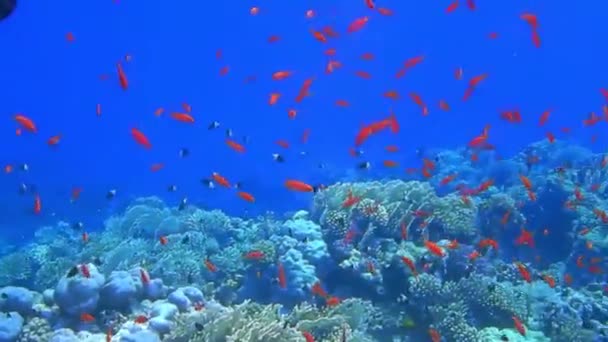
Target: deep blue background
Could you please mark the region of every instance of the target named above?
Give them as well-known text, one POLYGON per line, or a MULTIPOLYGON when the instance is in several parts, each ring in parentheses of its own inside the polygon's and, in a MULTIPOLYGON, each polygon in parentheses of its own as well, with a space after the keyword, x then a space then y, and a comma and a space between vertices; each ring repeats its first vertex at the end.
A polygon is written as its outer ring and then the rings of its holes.
MULTIPOLYGON (((419 147, 455 147, 463 145, 487 124, 492 124, 490 140, 506 158, 533 141, 543 139, 548 129, 564 139, 558 128, 569 127, 574 131, 569 138, 590 146, 590 137, 605 130, 605 122, 583 130, 581 122, 592 110, 599 114, 604 101, 598 88, 608 87, 608 49, 603 42, 608 35, 608 5, 599 1, 477 1, 478 9, 472 13, 463 6, 450 16, 444 12, 450 1, 377 1, 379 6, 391 8, 396 15, 386 18, 365 8, 363 0, 317 1, 142 1, 126 0, 56 1, 22 1, 13 16, 0 24, 0 87, 0 161, 2 165, 28 163, 31 171, 0 175, 0 228, 5 238, 30 236, 32 231, 59 218, 69 221, 85 220, 91 230, 101 227, 102 220, 137 196, 157 194, 174 204, 187 195, 192 202, 236 214, 291 210, 310 206, 310 195, 288 193, 283 186, 285 178, 296 178, 313 183, 330 182, 352 172, 354 162, 347 152, 361 124, 384 118, 392 106, 402 126, 400 135, 380 134, 365 144, 366 157, 375 162, 387 158, 382 147, 397 143, 403 152, 394 158, 412 167, 420 165, 413 152, 419 147), (231 189, 204 190, 198 180, 214 171, 239 182, 258 199, 253 205, 238 199, 231 189), (197 122, 191 126, 152 114, 157 107, 179 111, 181 102, 191 103, 197 122), (518 17, 526 10, 538 14, 543 48, 535 49, 530 38, 530 27, 518 17), (33 197, 17 194, 20 182, 36 183, 43 201, 43 215, 32 215, 33 197), (224 145, 224 128, 233 128, 237 139, 252 137, 246 154, 239 155, 224 145), (23 113, 36 121, 40 133, 15 136, 14 113, 23 113), (312 38, 308 30, 330 25, 342 35, 324 45, 312 38), (469 101, 460 101, 469 78, 484 72, 490 75, 469 101), (131 85, 127 92, 119 88, 114 65, 127 54, 134 56, 130 63, 123 63, 131 85), (328 59, 322 51, 334 46, 344 67, 328 77, 323 72, 328 59), (404 60, 423 54, 426 60, 400 80, 393 77, 404 60), (154 149, 147 151, 134 143, 129 129, 138 127, 150 137, 154 149), (515 126, 499 119, 500 110, 520 108, 524 122, 515 126), (293 101, 304 79, 316 77, 310 96, 297 106, 293 101), (411 90, 419 93, 430 106, 431 114, 424 118, 407 95, 411 90), (366 28, 354 34, 345 34, 349 22, 366 14, 370 19, 366 28), (291 79, 279 82, 271 80, 271 73, 281 70, 295 71, 291 79), (538 128, 538 118, 547 107, 555 109, 546 127, 538 128), (381 95, 389 89, 398 89, 404 99, 394 103, 381 95), (284 96, 275 107, 267 106, 268 94, 278 90, 284 96), (75 185, 84 188, 79 202, 70 204, 70 191, 75 185), (56 134, 64 135, 59 148, 48 148, 46 140, 56 134), (310 143, 303 147, 298 141, 305 128, 311 128, 310 143), (286 152, 273 143, 278 139, 288 139, 294 146, 286 152), (288 162, 280 165, 273 162, 270 155, 281 150, 288 162), (357 69, 372 73, 373 80, 363 80, 352 76, 357 69), (165 162, 167 168, 153 175, 148 168, 155 162, 165 162), (444 97, 453 109, 449 112, 440 112, 436 103, 444 97), (104 194, 113 187, 120 191, 115 201, 108 203, 104 194), (456 67, 463 66, 466 80, 456 81, 453 75, 456 67), (223 124, 222 130, 207 131, 207 125, 215 119, 223 124), (191 157, 181 160, 177 153, 182 146, 191 149, 191 157), (333 106, 337 98, 351 101, 349 109, 333 106), (298 108, 297 120, 287 120, 288 108, 298 108), (365 61, 359 58, 365 52, 375 53, 376 61, 365 61), (261 8, 259 16, 251 16, 248 9, 255 4, 261 8), (230 65, 230 75, 220 78, 218 69, 230 65), (283 39, 275 44, 267 44, 270 35, 278 35, 283 39), (165 189, 170 184, 178 185, 179 191, 170 195, 165 189), (257 82, 244 85, 244 78, 257 74, 257 82), (308 8, 316 10, 317 18, 305 19, 308 8), (94 115, 97 102, 103 105, 102 117, 94 115), (216 49, 223 49, 224 60, 215 60, 216 49), (76 40, 69 44, 64 35, 72 31, 76 40), (487 39, 489 32, 499 32, 498 40, 487 39), (330 165, 325 170, 317 169, 319 161, 330 165), (108 81, 99 80, 101 74, 112 75, 108 81), (305 159, 298 156, 300 150, 309 152, 305 159)), ((601 150, 606 141, 604 134, 593 149, 601 150)))

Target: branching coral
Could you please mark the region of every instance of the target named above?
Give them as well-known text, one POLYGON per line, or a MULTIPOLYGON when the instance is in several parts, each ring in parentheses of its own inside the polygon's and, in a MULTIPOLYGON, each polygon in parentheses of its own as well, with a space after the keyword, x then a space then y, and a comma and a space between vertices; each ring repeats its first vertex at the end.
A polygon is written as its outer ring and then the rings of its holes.
POLYGON ((437 305, 429 308, 436 326, 443 336, 445 338, 450 341, 467 342, 479 342, 479 335, 477 329, 467 323, 467 318, 466 316, 467 310, 465 302, 454 302, 446 305, 437 305))
POLYGON ((18 342, 44 342, 49 341, 53 332, 52 328, 46 320, 38 317, 34 317, 25 324, 17 341, 18 342))
POLYGON ((270 305, 264 306, 247 301, 232 308, 226 308, 214 305, 201 312, 182 315, 178 320, 177 327, 165 340, 171 342, 237 342, 305 342, 304 338, 298 330, 285 324, 279 315, 280 305, 270 305))
POLYGON ((12 285, 16 282, 27 280, 31 274, 31 263, 27 253, 22 251, 9 254, 0 258, 0 286, 8 285, 12 285))
POLYGON ((105 222, 106 230, 113 233, 117 236, 123 236, 136 237, 141 236, 154 237, 159 229, 162 222, 171 215, 170 210, 165 206, 163 201, 155 197, 149 197, 147 198, 141 198, 135 201, 133 205, 129 206, 122 216, 114 216, 110 218, 105 222))
POLYGON ((451 194, 441 198, 435 203, 435 209, 434 213, 438 220, 442 225, 443 232, 450 238, 458 238, 462 241, 466 241, 472 239, 477 233, 476 225, 477 209, 470 200, 470 204, 466 204, 457 194, 451 194))
POLYGON ((507 283, 496 283, 490 279, 485 277, 473 276, 475 277, 464 278, 458 281, 458 290, 461 296, 465 299, 469 306, 473 315, 479 319, 484 324, 499 326, 512 326, 511 319, 514 316, 523 319, 528 316, 528 300, 524 293, 512 287, 507 283))

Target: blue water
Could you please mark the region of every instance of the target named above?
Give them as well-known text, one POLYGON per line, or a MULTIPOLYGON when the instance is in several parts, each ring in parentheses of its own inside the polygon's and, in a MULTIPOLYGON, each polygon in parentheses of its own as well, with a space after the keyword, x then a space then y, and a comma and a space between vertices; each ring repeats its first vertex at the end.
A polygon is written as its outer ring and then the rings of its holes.
POLYGON ((490 123, 490 140, 504 157, 512 155, 531 142, 543 139, 547 130, 601 152, 606 142, 605 123, 583 129, 581 122, 592 110, 599 114, 605 101, 598 89, 608 87, 607 50, 601 40, 608 35, 605 17, 608 6, 597 1, 477 1, 478 9, 472 13, 462 5, 454 14, 444 14, 449 1, 378 1, 378 6, 391 8, 396 14, 388 18, 369 11, 361 1, 156 1, 57 1, 22 1, 12 17, 0 23, 2 77, 0 159, 3 165, 27 163, 31 171, 0 175, 0 228, 5 239, 28 239, 36 228, 60 220, 85 222, 90 231, 100 227, 103 219, 140 195, 157 195, 176 205, 186 195, 192 203, 241 215, 256 215, 270 209, 279 213, 310 206, 310 195, 290 193, 283 188, 284 179, 293 178, 316 184, 345 179, 354 171, 355 161, 347 152, 362 124, 385 118, 392 107, 401 123, 400 135, 377 134, 364 145, 365 159, 375 163, 387 158, 382 148, 394 143, 403 150, 393 158, 403 164, 397 169, 385 171, 380 164, 373 166, 374 175, 403 177, 403 167, 418 167, 420 162, 415 149, 432 147, 453 148, 464 145, 490 123), (240 200, 233 190, 203 188, 198 181, 217 171, 256 196, 255 205, 240 200), (529 28, 518 16, 526 10, 538 14, 542 48, 533 47, 529 28), (41 216, 32 215, 33 197, 18 194, 20 182, 36 184, 44 205, 41 216), (16 136, 14 114, 23 113, 37 122, 39 133, 16 136), (168 112, 181 110, 182 101, 191 104, 197 122, 191 126, 169 119, 168 112), (237 154, 224 144, 225 128, 233 129, 236 141, 250 136, 246 154, 237 154), (326 44, 314 40, 308 30, 330 25, 342 35, 326 44), (468 102, 460 101, 469 78, 486 72, 489 76, 468 102), (328 76, 323 71, 328 59, 322 52, 332 46, 344 67, 328 76), (406 59, 423 54, 426 60, 401 79, 393 77, 406 59), (304 79, 315 77, 311 96, 297 106, 293 101, 304 79), (520 108, 524 122, 516 126, 499 119, 500 110, 520 108), (148 151, 135 144, 130 134, 132 126, 143 130, 154 146, 148 151), (131 86, 125 92, 119 87, 114 66, 121 58, 131 86), (423 117, 407 94, 415 90, 430 106, 430 115, 423 117), (346 35, 346 27, 355 18, 368 15, 369 23, 361 32, 346 35), (277 83, 269 75, 278 70, 294 70, 293 78, 277 83), (538 128, 538 116, 548 108, 554 109, 546 127, 538 128), (397 102, 382 98, 383 92, 397 89, 403 98, 397 102), (268 106, 268 94, 277 91, 284 95, 276 106, 268 106), (71 188, 83 187, 80 201, 69 203, 71 188), (437 101, 443 98, 453 107, 449 113, 438 110, 437 101), (51 149, 45 141, 62 133, 61 145, 51 149), (292 142, 292 148, 284 151, 273 143, 280 138, 292 142), (372 80, 361 80, 352 75, 362 69, 374 75, 372 80), (280 151, 288 161, 282 164, 274 163, 270 154, 280 151), (308 145, 298 143, 303 130, 312 129, 308 145), (149 171, 150 164, 163 162, 167 167, 156 174, 149 171), (465 79, 457 82, 452 75, 457 67, 463 67, 465 79), (222 128, 211 132, 206 127, 213 120, 221 121, 222 128), (191 156, 182 160, 177 153, 182 146, 190 149, 191 156), (376 55, 375 61, 364 61, 358 57, 367 51, 376 55), (350 108, 335 107, 336 99, 350 100, 350 108), (105 193, 116 188, 119 195, 112 201, 106 200, 105 193), (287 109, 297 108, 297 120, 288 120, 287 109), (259 5, 261 14, 251 17, 248 9, 259 5), (231 73, 221 78, 218 71, 228 64, 231 73), (267 44, 270 35, 280 35, 280 43, 267 44), (255 84, 243 84, 248 75, 257 75, 255 84), (305 18, 306 9, 315 9, 315 19, 305 18), (152 113, 160 106, 167 110, 160 118, 152 113), (104 107, 100 118, 94 113, 97 102, 104 107), (65 34, 72 31, 76 41, 67 43, 65 34), (166 187, 174 183, 179 191, 168 194, 166 187), (569 137, 559 132, 561 127, 573 129, 569 137), (499 39, 488 40, 489 32, 499 32, 499 39), (219 48, 225 57, 219 62, 214 56, 219 48), (111 75, 108 81, 99 80, 101 74, 111 75), (132 55, 132 62, 123 62, 126 54, 132 55), (599 135, 597 142, 591 145, 591 136, 599 135))

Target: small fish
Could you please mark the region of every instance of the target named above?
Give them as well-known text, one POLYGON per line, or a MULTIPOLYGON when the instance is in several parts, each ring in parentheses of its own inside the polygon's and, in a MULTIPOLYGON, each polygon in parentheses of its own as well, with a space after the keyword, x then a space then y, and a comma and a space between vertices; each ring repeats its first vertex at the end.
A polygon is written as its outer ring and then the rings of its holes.
POLYGON ((73 266, 68 272, 66 276, 67 278, 71 278, 78 274, 79 272, 79 270, 77 266, 73 266))
POLYGON ((113 199, 116 195, 116 192, 118 192, 114 189, 112 189, 108 191, 106 195, 106 198, 109 200, 113 199))
POLYGON ((190 237, 189 235, 185 235, 182 239, 181 242, 182 244, 186 244, 190 242, 190 237))
POLYGON ((198 322, 195 322, 194 326, 197 331, 202 331, 204 329, 204 325, 198 322))
POLYGON ((357 168, 363 170, 367 170, 371 168, 371 163, 369 162, 364 162, 357 164, 357 168))
POLYGON ((177 186, 175 185, 169 185, 167 189, 169 193, 170 192, 174 192, 177 191, 177 186))
POLYGON ((220 123, 218 121, 214 121, 212 122, 208 125, 208 129, 211 130, 212 130, 216 129, 220 127, 220 123))
POLYGON ((72 224, 72 229, 80 231, 81 230, 84 228, 84 223, 83 223, 79 221, 80 222, 76 222, 72 224))
POLYGON ((25 163, 24 163, 20 165, 20 169, 25 172, 29 171, 29 165, 25 163))
POLYGON ((103 264, 103 260, 99 257, 93 257, 92 262, 93 264, 97 266, 101 266, 103 264))
POLYGON ((135 323, 138 324, 142 324, 147 322, 148 320, 148 318, 147 317, 143 315, 138 315, 134 320, 135 323))
POLYGON ((227 138, 229 138, 233 137, 233 131, 230 129, 226 129, 226 132, 225 133, 227 138))
POLYGON ((282 163, 285 161, 283 156, 277 153, 276 153, 272 154, 272 156, 273 160, 277 162, 282 163))
POLYGON ((185 197, 180 201, 179 207, 178 205, 178 210, 181 211, 185 209, 188 203, 188 199, 185 197))
POLYGON ((19 193, 22 195, 27 193, 28 191, 28 185, 24 184, 26 183, 21 183, 19 187, 19 193))
POLYGON ((189 156, 190 154, 190 152, 188 148, 182 148, 179 150, 179 154, 180 158, 184 158, 189 156))
POLYGON ((84 322, 88 323, 89 322, 95 321, 95 317, 90 314, 86 313, 82 313, 80 317, 81 321, 84 322))
POLYGON ((215 188, 215 185, 213 181, 209 179, 205 178, 203 179, 201 179, 201 183, 206 187, 211 189, 215 188))

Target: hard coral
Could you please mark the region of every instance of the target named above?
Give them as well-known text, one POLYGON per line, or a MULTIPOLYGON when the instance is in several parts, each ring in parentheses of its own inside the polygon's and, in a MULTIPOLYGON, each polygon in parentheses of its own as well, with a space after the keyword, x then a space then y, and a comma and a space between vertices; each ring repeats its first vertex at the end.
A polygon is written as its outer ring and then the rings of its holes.
POLYGON ((18 342, 40 342, 49 341, 53 331, 50 325, 45 319, 34 317, 25 324, 17 341, 18 342))
POLYGON ((434 213, 439 222, 441 223, 444 234, 451 238, 457 238, 461 241, 469 241, 475 237, 477 233, 476 225, 477 209, 471 200, 469 205, 463 201, 459 195, 455 194, 451 194, 441 198, 435 202, 435 208, 434 213))

